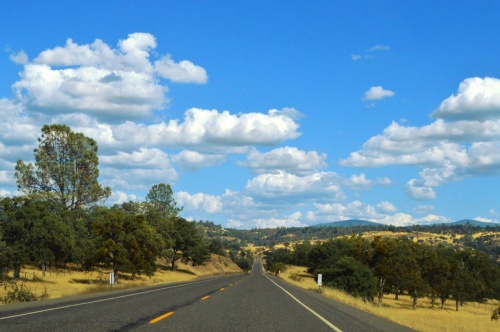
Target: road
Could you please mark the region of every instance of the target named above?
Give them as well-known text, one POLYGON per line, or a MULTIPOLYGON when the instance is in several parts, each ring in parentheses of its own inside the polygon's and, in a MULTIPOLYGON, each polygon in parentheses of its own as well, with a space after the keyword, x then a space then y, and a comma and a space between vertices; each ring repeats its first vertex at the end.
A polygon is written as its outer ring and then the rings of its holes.
POLYGON ((310 291, 304 290, 288 284, 277 278, 263 274, 258 261, 250 274, 241 274, 174 284, 75 297, 4 306, 0 307, 0 331, 7 331, 214 331, 403 331, 412 331, 410 329, 345 305, 310 291))

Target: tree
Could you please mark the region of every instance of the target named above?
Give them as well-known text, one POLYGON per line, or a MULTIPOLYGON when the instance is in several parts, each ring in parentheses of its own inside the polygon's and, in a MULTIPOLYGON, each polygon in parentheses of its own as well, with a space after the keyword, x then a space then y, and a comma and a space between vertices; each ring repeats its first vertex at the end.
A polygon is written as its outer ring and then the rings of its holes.
POLYGON ((146 202, 148 205, 149 209, 154 211, 167 218, 173 218, 178 216, 178 213, 182 211, 182 207, 180 208, 176 206, 177 204, 173 196, 173 192, 169 184, 160 183, 160 184, 153 185, 146 197, 146 202))
POLYGON ((154 274, 156 267, 156 261, 163 246, 162 240, 158 234, 148 225, 142 215, 132 215, 114 207, 112 209, 101 212, 92 225, 96 240, 94 241, 95 247, 91 255, 86 257, 86 268, 89 269, 98 263, 103 263, 112 267, 116 279, 120 271, 127 271, 132 273, 134 278, 136 273, 145 273, 149 276, 154 274))
POLYGON ((168 248, 168 257, 171 263, 172 272, 174 270, 176 261, 181 260, 184 262, 193 262, 198 265, 202 264, 209 257, 208 247, 206 251, 204 251, 199 248, 203 246, 202 237, 198 232, 194 223, 188 221, 181 217, 176 217, 173 221, 172 243, 168 248))
POLYGON ((18 160, 15 169, 15 175, 19 190, 31 195, 42 196, 45 200, 57 201, 67 208, 73 210, 86 207, 111 196, 111 191, 109 187, 104 188, 98 183, 99 169, 98 171, 97 143, 92 139, 87 137, 80 133, 74 133, 67 125, 43 125, 41 137, 38 139, 39 145, 34 151, 35 165, 18 160))
POLYGON ((360 297, 365 301, 372 301, 377 292, 373 274, 370 269, 354 259, 353 257, 342 257, 334 266, 323 269, 318 269, 316 275, 321 273, 323 277, 323 284, 326 286, 333 287, 344 291, 356 297, 360 297))
POLYGON ((5 240, 9 248, 10 264, 14 271, 14 279, 19 278, 20 270, 25 263, 30 263, 43 266, 54 265, 63 266, 71 257, 73 249, 73 241, 70 227, 62 220, 59 213, 62 208, 60 205, 47 201, 40 201, 31 199, 27 197, 15 197, 13 198, 6 198, 1 201, 0 212, 3 224, 5 240))

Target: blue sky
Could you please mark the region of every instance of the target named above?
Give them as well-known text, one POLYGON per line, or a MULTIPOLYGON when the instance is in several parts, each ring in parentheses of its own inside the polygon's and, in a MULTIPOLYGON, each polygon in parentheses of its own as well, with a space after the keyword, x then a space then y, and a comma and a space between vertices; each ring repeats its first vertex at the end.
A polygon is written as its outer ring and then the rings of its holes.
POLYGON ((248 1, 52 1, 48 4, 37 1, 5 1, 0 4, 0 144, 0 196, 18 195, 13 170, 16 160, 33 161, 33 149, 44 123, 62 123, 97 140, 99 147, 100 181, 114 192, 105 204, 143 199, 153 184, 171 183, 184 218, 210 220, 227 227, 244 228, 288 226, 301 226, 355 218, 396 225, 425 224, 470 218, 499 223, 500 147, 500 26, 498 1, 248 1))

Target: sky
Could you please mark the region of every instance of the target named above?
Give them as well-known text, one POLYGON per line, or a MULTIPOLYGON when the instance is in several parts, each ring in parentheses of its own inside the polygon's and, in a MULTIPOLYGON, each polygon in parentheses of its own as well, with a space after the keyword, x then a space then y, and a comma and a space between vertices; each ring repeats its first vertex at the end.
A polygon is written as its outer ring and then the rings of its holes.
POLYGON ((0 1, 0 197, 23 195, 17 189, 13 170, 17 161, 34 162, 33 152, 43 124, 64 124, 98 141, 99 182, 113 190, 105 205, 143 200, 154 184, 170 183, 183 217, 192 220, 207 220, 231 228, 299 227, 349 219, 361 219, 398 226, 449 222, 466 219, 500 223, 500 28, 499 1, 95 1, 0 1))

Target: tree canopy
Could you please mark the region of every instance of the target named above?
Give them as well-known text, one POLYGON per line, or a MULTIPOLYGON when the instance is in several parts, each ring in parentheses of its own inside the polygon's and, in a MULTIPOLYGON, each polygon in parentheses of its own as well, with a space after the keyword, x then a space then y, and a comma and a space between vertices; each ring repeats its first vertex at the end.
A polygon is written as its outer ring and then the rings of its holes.
POLYGON ((111 196, 111 189, 107 187, 103 188, 98 181, 99 172, 98 168, 97 143, 91 138, 87 137, 80 133, 75 133, 66 125, 55 124, 42 126, 42 136, 38 139, 39 145, 34 151, 35 165, 18 160, 15 169, 15 175, 19 189, 26 194, 40 196, 45 199, 59 202, 68 209, 73 210, 86 207, 111 196))

